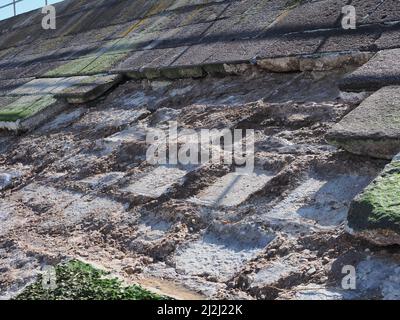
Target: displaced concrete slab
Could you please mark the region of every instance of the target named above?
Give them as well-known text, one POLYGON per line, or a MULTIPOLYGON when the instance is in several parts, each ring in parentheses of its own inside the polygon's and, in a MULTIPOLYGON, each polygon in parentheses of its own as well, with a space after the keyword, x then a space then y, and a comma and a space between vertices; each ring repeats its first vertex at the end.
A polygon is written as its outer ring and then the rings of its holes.
POLYGON ((47 78, 35 79, 28 82, 20 86, 14 90, 9 93, 10 96, 39 96, 53 94, 61 92, 65 89, 72 85, 85 79, 84 77, 76 77, 74 78, 47 78))
POLYGON ((400 61, 400 49, 394 49, 390 50, 379 51, 370 61, 343 79, 340 84, 340 89, 347 91, 375 91, 385 86, 396 85, 400 85, 400 64, 397 62, 400 61))
POLYGON ((58 113, 66 107, 66 104, 58 101, 52 96, 47 95, 45 96, 25 96, 2 108, 0 108, 0 129, 17 130, 28 130, 36 127, 52 116, 58 113))
POLYGON ((74 84, 74 77, 67 79, 71 82, 71 86, 63 90, 55 95, 57 97, 61 97, 66 98, 69 103, 84 103, 89 101, 94 100, 103 94, 123 79, 121 75, 101 75, 97 76, 86 77, 82 79, 78 76, 78 82, 74 84))
POLYGON ((247 200, 251 195, 260 190, 273 178, 272 174, 265 172, 259 172, 247 174, 241 174, 234 172, 232 172, 219 179, 212 185, 207 188, 194 197, 189 200, 192 202, 212 206, 226 206, 231 207, 236 206, 247 200))
POLYGON ((385 245, 400 244, 400 203, 399 199, 400 189, 400 155, 397 155, 391 163, 387 165, 382 174, 371 183, 352 203, 348 215, 348 225, 351 232, 376 244, 381 245, 385 245))
POLYGON ((391 159, 400 151, 400 87, 396 86, 382 88, 378 91, 362 102, 361 105, 347 115, 329 131, 326 137, 329 143, 341 147, 354 154, 371 156, 376 158, 391 159))
POLYGON ((123 76, 117 75, 99 75, 95 76, 79 76, 63 78, 45 78, 35 79, 25 84, 10 92, 8 96, 39 96, 52 94, 58 97, 66 98, 71 103, 83 103, 97 98, 121 80, 123 76))
POLYGON ((0 80, 0 96, 7 96, 13 91, 19 87, 35 79, 33 78, 19 78, 15 79, 12 79, 0 80))

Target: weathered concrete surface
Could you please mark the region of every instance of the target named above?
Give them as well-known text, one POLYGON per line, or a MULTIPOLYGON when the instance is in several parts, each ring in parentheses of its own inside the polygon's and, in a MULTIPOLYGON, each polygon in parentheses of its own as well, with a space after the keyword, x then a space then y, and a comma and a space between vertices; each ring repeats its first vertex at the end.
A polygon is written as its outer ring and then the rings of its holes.
MULTIPOLYGON (((379 49, 399 47, 396 2, 357 1, 362 17, 355 31, 340 28, 341 8, 345 1, 335 0, 308 1, 262 0, 217 1, 69 0, 57 4, 58 29, 48 31, 41 29, 42 14, 37 11, 0 22, 0 113, 9 127, 35 129, 18 135, 0 132, 0 295, 12 296, 33 279, 43 264, 52 265, 66 256, 83 259, 111 270, 127 282, 162 283, 162 288, 178 297, 187 297, 187 292, 215 299, 267 299, 319 297, 331 299, 379 298, 398 298, 398 249, 386 252, 345 233, 344 226, 351 200, 380 173, 387 161, 353 155, 327 144, 324 135, 364 99, 365 94, 340 94, 338 83, 345 73, 364 63, 379 49), (209 164, 187 168, 152 165, 146 161, 146 134, 152 130, 167 130, 169 121, 177 121, 181 129, 255 129, 255 173, 235 182, 231 166, 209 164), (356 265, 363 284, 349 295, 341 290, 342 266, 356 265), (60 100, 66 98, 80 106, 64 105, 60 100), (125 82, 118 82, 121 75, 129 75, 125 82)), ((364 151, 388 158, 397 146, 391 146, 390 134, 396 130, 397 89, 390 88, 380 112, 367 99, 356 111, 367 105, 374 120, 383 120, 377 125, 358 115, 384 138, 363 145, 364 151)), ((369 99, 383 102, 379 92, 369 99)), ((352 123, 357 130, 365 127, 352 123)))
POLYGON ((370 61, 349 75, 344 78, 340 85, 341 88, 348 91, 360 91, 364 90, 369 91, 374 91, 379 89, 382 87, 392 85, 400 85, 400 64, 398 63, 400 59, 400 49, 393 49, 391 50, 386 50, 378 52, 370 61))
POLYGON ((348 215, 348 225, 351 230, 351 232, 372 242, 379 245, 387 245, 400 244, 400 204, 399 200, 400 186, 400 155, 398 155, 384 170, 378 178, 373 181, 371 185, 366 188, 352 203, 348 215))
POLYGON ((341 8, 348 2, 340 0, 305 1, 300 3, 283 0, 259 1, 200 1, 196 2, 167 0, 146 2, 136 1, 114 1, 110 2, 94 1, 83 5, 80 1, 69 1, 56 4, 59 22, 57 30, 43 30, 40 25, 41 17, 40 10, 7 20, 9 24, 2 23, 4 32, 0 37, 0 65, 5 68, 23 66, 29 76, 54 76, 89 75, 106 72, 113 68, 132 72, 145 67, 157 68, 194 65, 205 63, 222 63, 240 61, 250 61, 256 57, 274 57, 345 51, 376 51, 384 42, 385 37, 397 32, 395 21, 400 20, 400 16, 394 0, 377 5, 373 0, 355 2, 360 27, 355 30, 343 30, 340 23, 342 15, 341 8), (177 47, 183 50, 172 59, 168 58, 177 47), (388 24, 383 28, 379 25, 383 22, 388 24))
POLYGON ((377 158, 392 159, 400 150, 400 120, 399 116, 400 104, 400 87, 396 86, 382 88, 378 91, 362 102, 362 104, 343 118, 339 123, 335 125, 327 135, 328 141, 333 144, 342 147, 348 151, 356 154, 369 156, 377 158))
MULTIPOLYGON (((164 80, 129 80, 116 87, 96 102, 68 108, 33 131, 16 136, 2 133, 0 147, 0 182, 2 186, 0 204, 0 264, 1 268, 0 295, 12 296, 36 276, 42 263, 51 264, 66 256, 79 258, 109 269, 128 282, 163 283, 162 290, 183 298, 188 291, 210 298, 277 299, 286 295, 295 297, 299 287, 315 283, 327 292, 337 292, 340 288, 342 265, 362 263, 368 245, 345 234, 343 227, 351 198, 365 187, 381 170, 384 164, 380 160, 362 159, 327 145, 324 139, 325 133, 355 106, 342 100, 337 85, 342 73, 269 73, 256 67, 236 68, 237 74, 196 79, 164 80), (253 128, 255 132, 255 169, 266 177, 250 176, 235 186, 225 200, 234 206, 213 206, 191 201, 208 190, 224 191, 232 180, 231 166, 207 165, 188 169, 146 164, 146 132, 156 129, 167 130, 169 121, 177 121, 180 127, 198 131, 205 128, 253 128)), ((331 295, 342 299, 363 297, 392 296, 386 284, 383 288, 374 285, 374 291, 364 288, 356 291, 353 296, 331 295)), ((382 266, 390 276, 397 273, 391 268, 397 261, 391 254, 385 253, 382 266)), ((374 278, 363 280, 372 286, 374 278)))

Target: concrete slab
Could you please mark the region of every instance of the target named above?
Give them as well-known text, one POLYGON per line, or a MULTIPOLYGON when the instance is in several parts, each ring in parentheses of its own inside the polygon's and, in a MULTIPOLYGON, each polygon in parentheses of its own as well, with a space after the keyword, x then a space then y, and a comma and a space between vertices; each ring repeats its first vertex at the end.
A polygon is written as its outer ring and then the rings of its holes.
POLYGON ((6 67, 1 67, 2 71, 0 75, 0 79, 13 79, 28 78, 39 77, 50 70, 55 69, 66 62, 60 61, 51 61, 49 62, 30 62, 22 63, 17 65, 6 67))
POLYGON ((201 43, 206 43, 220 41, 236 41, 242 39, 246 39, 255 38, 267 30, 267 29, 282 11, 269 9, 267 10, 252 14, 246 14, 229 17, 214 22, 208 29, 201 39, 201 43))
POLYGON ((108 72, 108 71, 126 57, 126 54, 122 53, 120 54, 102 54, 95 56, 89 56, 70 61, 56 68, 49 71, 42 76, 46 77, 56 77, 73 76, 92 75, 104 73, 108 72))
POLYGON ((400 85, 400 65, 398 62, 400 59, 400 49, 393 49, 389 50, 384 50, 379 52, 367 63, 343 79, 340 84, 340 89, 348 91, 375 91, 385 86, 396 85, 400 85))
POLYGON ((8 96, 39 96, 52 94, 58 97, 66 98, 71 103, 83 103, 95 99, 119 82, 123 78, 119 75, 100 75, 96 76, 78 76, 65 78, 45 78, 35 79, 25 84, 10 92, 8 96))
POLYGON ((104 75, 102 76, 96 76, 86 77, 81 80, 81 77, 78 77, 78 82, 74 83, 74 77, 67 79, 72 82, 69 87, 54 95, 58 97, 66 98, 69 103, 83 103, 94 100, 105 93, 107 91, 122 80, 122 75, 104 75))
POLYGON ((16 79, 6 79, 0 80, 0 96, 6 96, 10 94, 13 91, 27 83, 35 79, 33 78, 18 78, 16 79))
POLYGON ((167 67, 172 63, 182 54, 187 50, 187 47, 176 47, 178 48, 155 49, 151 50, 137 51, 130 54, 128 58, 111 70, 111 72, 120 73, 126 73, 132 77, 141 77, 141 75, 145 73, 145 69, 153 69, 157 70, 158 68, 167 67))
POLYGON ((400 186, 400 155, 397 155, 394 159, 384 170, 381 175, 377 178, 352 202, 348 215, 348 225, 351 232, 372 242, 379 245, 385 245, 400 244, 400 204, 399 200, 400 186))
POLYGON ((391 87, 386 87, 381 89, 362 102, 361 105, 347 115, 329 131, 326 137, 330 143, 343 148, 350 152, 357 154, 386 159, 392 159, 400 150, 400 87, 395 86, 391 87))
POLYGON ((378 50, 391 49, 400 47, 400 30, 396 29, 392 30, 386 30, 388 31, 382 33, 380 37, 375 41, 375 44, 378 50))
POLYGON ((65 103, 59 102, 51 96, 26 96, 22 97, 10 104, 0 109, 0 128, 17 131, 33 129, 48 119, 48 118, 57 114, 66 107, 65 103))
POLYGON ((274 36, 267 37, 262 40, 256 41, 253 43, 249 43, 250 46, 257 46, 258 50, 256 56, 259 58, 264 58, 281 57, 301 55, 309 55, 315 53, 323 42, 325 38, 324 34, 318 33, 294 34, 274 36))
POLYGON ((320 1, 307 2, 298 5, 286 14, 273 26, 272 30, 280 33, 299 32, 306 30, 315 30, 339 27, 340 25, 340 20, 342 13, 342 7, 348 4, 348 0, 324 0, 320 1))
POLYGON ((369 29, 364 31, 363 29, 367 29, 360 26, 354 30, 345 30, 335 31, 334 34, 327 35, 327 37, 319 48, 317 52, 341 52, 376 51, 377 47, 375 43, 376 39, 380 38, 381 31, 379 30, 374 31, 369 29))
POLYGON ((267 172, 259 172, 248 174, 240 174, 232 172, 217 180, 214 184, 203 190, 199 194, 188 200, 192 202, 209 206, 222 206, 233 207, 239 205, 248 199, 253 194, 260 190, 272 179, 274 175, 267 172))
POLYGON ((356 8, 357 20, 359 24, 381 24, 385 23, 389 24, 395 21, 400 21, 400 8, 399 4, 397 0, 383 0, 385 1, 377 0, 353 0, 351 4, 356 8))
POLYGON ((20 86, 14 90, 8 93, 11 96, 26 96, 33 95, 37 96, 46 95, 52 94, 60 92, 71 85, 79 81, 83 80, 83 78, 71 80, 67 80, 67 78, 44 78, 40 79, 35 79, 28 82, 20 86))

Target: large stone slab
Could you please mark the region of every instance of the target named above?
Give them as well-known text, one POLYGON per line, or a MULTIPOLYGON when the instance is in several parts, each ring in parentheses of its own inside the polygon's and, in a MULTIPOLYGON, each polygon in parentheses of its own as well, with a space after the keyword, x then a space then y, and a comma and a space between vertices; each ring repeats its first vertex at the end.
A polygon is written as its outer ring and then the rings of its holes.
POLYGON ((373 91, 385 86, 394 85, 400 85, 400 66, 399 62, 400 58, 400 49, 392 49, 378 52, 370 61, 343 79, 340 84, 340 88, 347 91, 361 91, 365 90, 369 91, 373 91))
POLYGON ((47 95, 45 96, 25 96, 18 99, 5 107, 0 108, 0 129, 5 129, 18 131, 23 130, 29 130, 36 127, 48 119, 48 118, 57 114, 66 107, 66 104, 58 101, 52 96, 47 95))
POLYGON ((331 144, 341 147, 354 154, 371 156, 376 158, 391 159, 400 151, 400 87, 396 86, 382 88, 361 103, 361 105, 347 115, 329 131, 326 137, 331 144))
POLYGON ((382 174, 371 183, 351 204, 348 216, 348 225, 351 232, 359 236, 367 239, 378 245, 385 245, 400 244, 400 202, 399 198, 400 192, 400 155, 397 155, 391 163, 387 165, 382 174))

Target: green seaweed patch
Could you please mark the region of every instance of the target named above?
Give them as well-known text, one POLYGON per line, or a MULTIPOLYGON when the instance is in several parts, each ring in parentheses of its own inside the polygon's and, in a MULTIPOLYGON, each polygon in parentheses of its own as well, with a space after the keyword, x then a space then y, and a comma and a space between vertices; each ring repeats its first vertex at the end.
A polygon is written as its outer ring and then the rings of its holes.
POLYGON ((9 122, 14 122, 18 120, 23 120, 28 118, 34 115, 50 106, 56 102, 56 100, 53 96, 49 96, 37 97, 29 96, 31 97, 23 97, 17 100, 5 107, 0 109, 0 121, 9 122))
POLYGON ((74 60, 67 63, 47 72, 44 76, 47 77, 80 76, 78 75, 91 75, 108 72, 112 67, 126 56, 126 54, 103 54, 99 56, 90 56, 74 60))
POLYGON ((105 271, 99 270, 90 265, 77 260, 73 260, 64 264, 60 264, 55 267, 56 277, 56 282, 55 289, 44 289, 41 276, 36 282, 30 285, 20 294, 14 300, 163 300, 168 298, 154 294, 136 285, 130 286, 124 286, 121 281, 116 278, 111 278, 109 273, 105 271))

